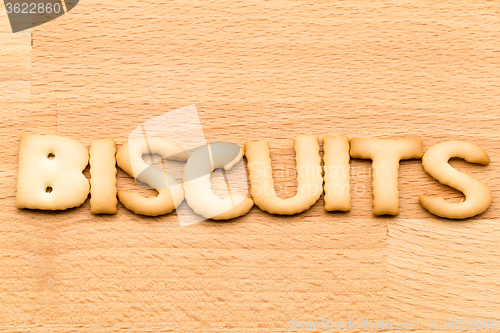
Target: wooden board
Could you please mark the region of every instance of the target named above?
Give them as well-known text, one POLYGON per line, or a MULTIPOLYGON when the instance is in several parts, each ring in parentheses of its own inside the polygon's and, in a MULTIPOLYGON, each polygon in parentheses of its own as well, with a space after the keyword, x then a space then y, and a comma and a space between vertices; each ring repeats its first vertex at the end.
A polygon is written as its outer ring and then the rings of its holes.
MULTIPOLYGON (((305 321, 328 319, 335 322, 360 319, 389 322, 422 322, 424 330, 430 321, 459 318, 500 319, 500 262, 499 229, 500 166, 500 38, 498 5, 494 2, 316 1, 288 0, 264 1, 106 1, 86 0, 60 18, 24 33, 10 34, 3 10, 0 25, 0 97, 1 123, 0 216, 0 332, 265 332, 290 331, 290 320, 305 321), (400 163, 400 216, 391 218, 372 216, 370 161, 352 160, 352 210, 348 213, 325 213, 322 198, 306 212, 290 217, 273 216, 254 207, 246 216, 227 222, 204 222, 182 229, 175 214, 150 219, 133 214, 120 205, 115 216, 92 216, 88 200, 81 208, 55 213, 15 209, 16 177, 20 134, 24 132, 69 136, 88 146, 90 139, 113 138, 121 145, 137 125, 166 112, 195 103, 207 141, 230 141, 242 145, 248 140, 267 139, 270 143, 276 184, 284 189, 283 197, 293 195, 297 185, 292 171, 294 165, 293 138, 305 134, 382 138, 421 137, 425 149, 444 140, 466 140, 482 146, 492 161, 485 167, 452 160, 452 165, 490 186, 494 197, 492 206, 482 215, 459 223, 431 216, 418 203, 419 194, 437 194, 459 202, 462 194, 437 183, 423 171, 419 160, 400 163)), ((138 189, 121 170, 118 175, 118 188, 138 189)))

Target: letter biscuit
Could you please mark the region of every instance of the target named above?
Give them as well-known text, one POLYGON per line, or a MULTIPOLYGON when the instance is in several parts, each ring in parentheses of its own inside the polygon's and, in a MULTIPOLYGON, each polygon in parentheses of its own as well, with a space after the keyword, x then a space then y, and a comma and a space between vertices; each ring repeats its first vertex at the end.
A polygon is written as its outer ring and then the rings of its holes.
MULTIPOLYGON (((253 200, 241 194, 233 193, 231 188, 229 195, 222 199, 215 195, 211 188, 210 176, 216 168, 223 168, 227 170, 231 169, 234 165, 242 159, 244 152, 239 146, 233 143, 222 142, 214 143, 198 148, 188 160, 185 166, 183 176, 183 185, 185 192, 186 201, 194 212, 206 218, 210 218, 216 220, 235 218, 246 214, 253 207, 253 200)), ((246 186, 246 178, 244 181, 246 186)))
POLYGON ((423 195, 419 197, 420 204, 431 213, 441 217, 453 219, 462 219, 474 216, 486 211, 491 204, 492 200, 492 194, 490 189, 485 185, 470 176, 458 171, 449 165, 448 161, 450 158, 457 157, 464 159, 468 162, 485 165, 489 164, 490 160, 486 152, 476 145, 468 142, 460 141, 447 141, 432 146, 424 155, 422 161, 422 166, 426 172, 441 183, 449 186, 463 192, 465 196, 465 201, 458 203, 450 203, 439 197, 432 197, 423 195))
POLYGON ((298 188, 297 193, 294 197, 282 199, 277 196, 274 187, 270 154, 268 142, 264 140, 258 141, 249 141, 245 143, 245 148, 248 165, 249 176, 251 185, 251 193, 255 203, 258 207, 272 214, 290 215, 299 213, 304 211, 311 207, 319 198, 323 191, 323 182, 321 160, 319 153, 319 141, 316 135, 309 136, 299 136, 295 140, 296 163, 298 188))
POLYGON ((90 143, 90 185, 90 209, 92 214, 115 214, 117 211, 117 199, 116 176, 117 172, 115 154, 116 156, 116 144, 115 140, 109 139, 104 140, 92 140, 90 143))
POLYGON ((323 137, 324 161, 324 179, 325 183, 324 188, 325 193, 324 198, 326 211, 349 211, 351 207, 349 164, 350 157, 349 152, 349 138, 345 136, 336 137, 330 136, 323 137))
POLYGON ((22 134, 21 137, 19 157, 19 165, 17 185, 16 206, 20 208, 51 210, 63 210, 79 206, 85 202, 89 192, 89 183, 82 171, 86 168, 89 158, 89 153, 85 146, 78 141, 68 138, 50 135, 22 134))
POLYGON ((423 154, 421 139, 399 140, 369 139, 358 138, 352 138, 350 154, 353 158, 372 159, 372 177, 373 199, 373 213, 376 215, 399 215, 398 173, 400 160, 421 158, 423 154))
POLYGON ((118 190, 118 198, 125 207, 137 214, 152 216, 156 216, 169 213, 182 203, 184 196, 182 185, 177 183, 172 177, 161 171, 149 165, 143 160, 142 155, 156 153, 167 159, 181 161, 186 161, 189 157, 186 151, 176 143, 168 139, 151 137, 130 140, 124 144, 118 151, 116 156, 117 164, 121 168, 128 174, 138 180, 147 184, 158 191, 158 196, 147 198, 142 196, 138 193, 122 190, 118 190))

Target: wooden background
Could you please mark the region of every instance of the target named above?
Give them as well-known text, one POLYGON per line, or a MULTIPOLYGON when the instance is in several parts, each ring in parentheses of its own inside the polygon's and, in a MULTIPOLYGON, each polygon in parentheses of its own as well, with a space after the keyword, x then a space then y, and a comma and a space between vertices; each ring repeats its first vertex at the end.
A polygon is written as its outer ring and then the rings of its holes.
MULTIPOLYGON (((422 321, 452 318, 500 318, 500 207, 498 200, 500 193, 500 10, 497 2, 475 1, 309 1, 295 0, 215 1, 203 0, 161 1, 85 0, 63 17, 26 32, 12 34, 3 6, 0 10, 0 189, 0 332, 266 332, 289 331, 291 318, 303 321, 327 318, 336 321, 361 318, 389 321, 422 321), (485 167, 452 160, 452 165, 490 186, 494 197, 491 208, 478 217, 459 222, 433 217, 418 204, 419 194, 438 194, 458 202, 461 194, 437 183, 424 173, 419 160, 402 162, 400 170, 401 215, 393 218, 372 216, 370 161, 352 160, 352 211, 348 213, 325 213, 322 198, 310 210, 293 217, 275 217, 254 207, 247 216, 227 222, 205 222, 181 229, 175 214, 154 218, 138 217, 121 206, 115 216, 92 216, 88 201, 81 208, 55 213, 15 209, 16 177, 20 134, 24 132, 69 136, 87 145, 91 139, 114 138, 121 144, 138 124, 164 113, 191 104, 196 104, 207 140, 231 141, 242 145, 250 139, 269 139, 274 169, 294 167, 293 137, 304 134, 381 138, 421 137, 425 149, 444 140, 460 139, 476 143, 488 152, 492 163, 485 167)), ((283 197, 294 195, 296 183, 292 174, 277 174, 276 183, 286 188, 283 197)), ((138 188, 123 172, 119 172, 118 188, 138 188)))

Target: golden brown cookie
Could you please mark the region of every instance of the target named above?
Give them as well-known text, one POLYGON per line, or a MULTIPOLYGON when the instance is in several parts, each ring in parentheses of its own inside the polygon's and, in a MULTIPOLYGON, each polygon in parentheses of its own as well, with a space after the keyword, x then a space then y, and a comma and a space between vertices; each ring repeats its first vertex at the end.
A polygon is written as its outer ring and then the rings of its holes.
POLYGON ((91 185, 90 190, 90 209, 93 214, 115 214, 117 211, 117 199, 116 176, 117 172, 115 154, 116 156, 116 144, 115 140, 109 139, 103 140, 92 140, 90 143, 90 173, 91 177, 90 182, 91 185))
POLYGON ((422 147, 422 142, 420 139, 398 140, 370 139, 360 138, 352 138, 350 142, 351 146, 350 154, 352 158, 372 159, 372 177, 373 199, 373 213, 376 215, 399 215, 399 210, 398 173, 400 160, 421 158, 423 154, 422 147))
POLYGON ((170 140, 162 138, 148 137, 146 142, 146 138, 140 138, 127 141, 118 151, 116 157, 118 166, 131 176, 157 190, 159 194, 155 197, 145 197, 135 192, 120 190, 118 192, 119 201, 128 209, 137 214, 152 216, 156 216, 169 213, 182 203, 184 196, 182 185, 177 183, 174 179, 165 173, 149 165, 143 160, 142 155, 151 153, 158 154, 167 159, 181 161, 185 161, 189 158, 186 151, 176 143, 170 140))
MULTIPOLYGON (((211 187, 210 177, 213 171, 218 168, 230 169, 243 158, 244 152, 238 145, 232 143, 222 142, 217 142, 201 147, 194 152, 185 165, 183 176, 183 185, 185 192, 185 197, 186 201, 196 214, 216 220, 235 218, 246 214, 253 207, 253 200, 242 194, 234 193, 229 188, 229 194, 224 198, 220 198, 215 195, 211 187)), ((244 183, 245 187, 247 186, 245 178, 244 183)))
POLYGON ((474 216, 486 211, 491 204, 492 200, 492 194, 490 189, 485 185, 470 176, 458 171, 449 165, 448 161, 450 158, 457 157, 464 159, 468 162, 485 165, 489 164, 490 160, 486 152, 476 145, 468 142, 460 141, 446 141, 433 146, 424 154, 422 161, 422 166, 426 172, 441 183, 454 188, 464 193, 466 199, 459 203, 451 203, 439 197, 432 197, 423 195, 419 197, 420 204, 430 212, 438 216, 454 219, 462 219, 474 216))
POLYGON ((258 141, 249 141, 245 143, 245 148, 248 165, 249 176, 251 185, 251 193, 255 203, 261 209, 273 214, 290 215, 299 213, 308 209, 318 200, 322 193, 323 178, 322 176, 321 159, 319 153, 319 141, 316 135, 309 136, 300 136, 295 139, 296 165, 297 173, 297 182, 298 186, 297 193, 294 197, 283 199, 278 197, 274 188, 274 180, 272 174, 271 160, 268 142, 264 140, 258 141))
POLYGON ((89 183, 82 172, 88 164, 89 153, 85 146, 76 140, 64 137, 49 135, 21 134, 19 158, 19 165, 17 185, 16 206, 20 208, 51 210, 63 210, 79 206, 84 203, 89 193, 89 183))
POLYGON ((323 137, 324 163, 324 179, 325 183, 324 188, 325 193, 324 198, 326 211, 349 211, 351 208, 350 199, 351 201, 350 188, 349 162, 350 158, 349 151, 350 146, 348 137, 344 136, 337 137, 329 136, 323 137))

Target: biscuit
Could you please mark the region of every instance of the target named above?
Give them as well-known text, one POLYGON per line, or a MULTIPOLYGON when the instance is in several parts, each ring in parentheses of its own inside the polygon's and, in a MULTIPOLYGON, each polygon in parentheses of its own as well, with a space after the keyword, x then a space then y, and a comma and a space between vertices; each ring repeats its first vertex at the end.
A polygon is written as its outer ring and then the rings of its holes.
POLYGON ((68 138, 50 135, 22 134, 20 144, 18 177, 17 184, 16 206, 21 209, 63 210, 79 206, 84 203, 89 193, 89 182, 82 172, 87 166, 89 159, 89 153, 85 146, 78 141, 68 138))
POLYGON ((477 180, 451 167, 448 162, 450 158, 456 157, 464 159, 468 162, 488 165, 490 160, 486 152, 476 145, 468 142, 460 141, 447 141, 432 146, 424 155, 422 161, 422 165, 424 169, 428 174, 441 183, 447 185, 460 191, 465 195, 465 200, 459 203, 451 203, 439 197, 432 197, 424 195, 419 197, 420 204, 431 213, 441 217, 453 219, 465 219, 479 214, 487 210, 492 201, 492 195, 491 191, 488 187, 477 180))
POLYGON ((369 139, 359 138, 352 138, 350 142, 351 144, 350 156, 354 158, 368 159, 372 159, 372 178, 373 200, 373 213, 376 215, 399 215, 398 173, 400 160, 405 159, 417 159, 423 156, 422 143, 421 139, 399 140, 369 139))
POLYGON ((94 214, 115 214, 117 211, 117 199, 116 176, 117 172, 115 154, 116 156, 116 140, 108 139, 106 140, 92 140, 90 143, 90 203, 90 211, 94 214))
POLYGON ((184 168, 183 179, 183 185, 187 204, 192 208, 194 212, 206 218, 210 218, 216 220, 235 218, 246 214, 253 207, 253 200, 241 194, 233 193, 231 189, 229 195, 222 199, 215 195, 211 188, 210 175, 217 168, 222 168, 229 170, 242 159, 244 152, 239 146, 233 143, 222 142, 214 143, 198 148, 191 156, 188 160, 184 168))
POLYGON ((186 151, 176 143, 165 138, 145 137, 127 141, 117 152, 116 157, 118 166, 131 176, 157 190, 159 194, 155 197, 145 197, 135 192, 120 190, 118 192, 118 199, 126 208, 137 214, 151 216, 156 216, 169 213, 182 203, 184 196, 182 185, 177 183, 174 179, 165 173, 149 165, 143 160, 142 155, 156 153, 169 160, 186 161, 189 157, 186 151))
POLYGON ((319 198, 323 191, 322 187, 323 183, 321 160, 319 152, 319 141, 316 135, 309 136, 300 136, 295 138, 296 167, 297 171, 297 193, 294 197, 283 199, 278 197, 274 188, 274 180, 272 174, 272 170, 270 154, 268 142, 264 140, 258 141, 249 141, 245 143, 245 148, 251 187, 251 194, 255 203, 259 208, 272 214, 289 215, 300 213, 310 208, 319 198))
POLYGON ((350 157, 349 152, 349 138, 345 136, 336 137, 330 136, 323 137, 324 163, 324 193, 325 211, 342 211, 346 212, 351 209, 350 182, 350 177, 349 173, 350 169, 349 164, 350 157))

